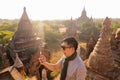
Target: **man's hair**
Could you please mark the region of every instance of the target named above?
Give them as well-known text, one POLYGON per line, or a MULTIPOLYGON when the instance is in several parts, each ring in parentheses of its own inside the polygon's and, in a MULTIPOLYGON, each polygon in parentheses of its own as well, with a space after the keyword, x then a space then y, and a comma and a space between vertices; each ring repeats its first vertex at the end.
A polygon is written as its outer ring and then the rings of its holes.
POLYGON ((70 37, 63 39, 62 43, 63 42, 67 42, 68 46, 69 44, 70 46, 75 48, 75 50, 77 50, 78 44, 77 40, 76 39, 72 37, 70 37))

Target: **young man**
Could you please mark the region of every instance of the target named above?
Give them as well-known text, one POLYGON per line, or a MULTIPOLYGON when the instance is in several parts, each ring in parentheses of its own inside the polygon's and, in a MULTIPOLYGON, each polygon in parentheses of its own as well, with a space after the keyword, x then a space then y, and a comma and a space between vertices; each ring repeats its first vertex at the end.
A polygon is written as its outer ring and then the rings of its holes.
POLYGON ((41 64, 45 66, 47 68, 53 71, 57 71, 57 70, 61 69, 61 73, 60 80, 85 80, 86 74, 87 71, 85 66, 82 60, 79 56, 76 51, 78 46, 78 43, 74 38, 70 37, 71 38, 67 38, 63 40, 61 46, 63 50, 64 55, 62 57, 56 64, 52 64, 47 62, 45 56, 41 55, 40 56, 39 60, 41 64))

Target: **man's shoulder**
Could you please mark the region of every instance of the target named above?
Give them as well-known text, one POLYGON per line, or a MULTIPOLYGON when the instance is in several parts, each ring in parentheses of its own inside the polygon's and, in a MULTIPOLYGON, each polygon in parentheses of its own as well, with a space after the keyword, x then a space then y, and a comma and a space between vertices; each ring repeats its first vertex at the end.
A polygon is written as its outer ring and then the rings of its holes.
POLYGON ((78 59, 77 57, 76 62, 78 69, 81 69, 86 71, 86 68, 84 63, 80 56, 78 56, 78 59))
POLYGON ((79 55, 77 55, 77 58, 76 56, 75 61, 79 63, 83 63, 83 61, 79 55))
POLYGON ((74 61, 74 64, 78 66, 83 66, 84 67, 85 66, 83 61, 79 55, 78 54, 74 61))

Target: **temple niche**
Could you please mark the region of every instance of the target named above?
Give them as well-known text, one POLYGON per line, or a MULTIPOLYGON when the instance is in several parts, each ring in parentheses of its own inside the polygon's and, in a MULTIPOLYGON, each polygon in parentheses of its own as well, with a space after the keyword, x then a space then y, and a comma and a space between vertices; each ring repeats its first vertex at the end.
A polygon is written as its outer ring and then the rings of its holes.
POLYGON ((108 17, 104 20, 103 24, 100 34, 99 38, 95 46, 88 59, 86 61, 85 59, 85 64, 87 68, 88 72, 86 73, 88 73, 86 79, 87 80, 120 80, 120 71, 119 67, 115 62, 113 54, 111 49, 110 40, 109 41, 110 37, 110 28, 111 22, 109 18, 108 17))

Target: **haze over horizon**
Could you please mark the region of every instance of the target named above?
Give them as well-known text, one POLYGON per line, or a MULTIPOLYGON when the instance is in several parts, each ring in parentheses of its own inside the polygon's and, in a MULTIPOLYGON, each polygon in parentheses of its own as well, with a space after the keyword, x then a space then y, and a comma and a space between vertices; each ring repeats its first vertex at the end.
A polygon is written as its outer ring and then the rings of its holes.
POLYGON ((72 17, 74 19, 75 19, 81 16, 81 13, 84 7, 85 7, 86 12, 88 17, 99 18, 103 18, 107 17, 114 18, 120 18, 120 11, 117 9, 120 7, 119 3, 120 1, 118 0, 0 0, 0 18, 3 19, 20 19, 21 16, 23 12, 23 8, 26 7, 26 10, 28 15, 30 19, 35 20, 57 20, 70 19, 72 17))

